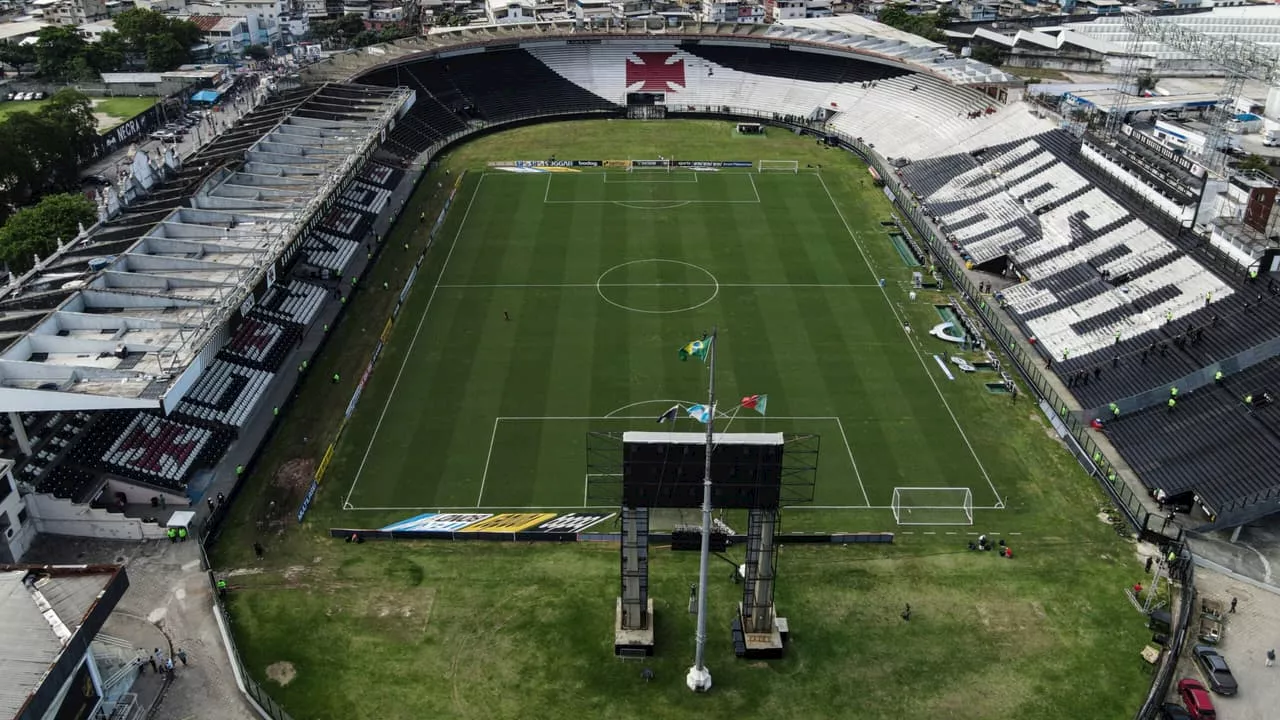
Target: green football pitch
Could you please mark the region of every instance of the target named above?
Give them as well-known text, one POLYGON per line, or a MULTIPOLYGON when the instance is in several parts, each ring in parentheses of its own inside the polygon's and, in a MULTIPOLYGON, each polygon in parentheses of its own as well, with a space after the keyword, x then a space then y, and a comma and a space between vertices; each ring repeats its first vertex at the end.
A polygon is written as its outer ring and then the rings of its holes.
MULTIPOLYGON (((864 244, 884 242, 888 203, 842 211, 818 173, 606 171, 545 173, 470 172, 436 244, 445 259, 423 275, 399 317, 387 349, 339 445, 347 510, 567 510, 604 505, 592 493, 585 440, 592 431, 658 430, 657 417, 675 404, 706 402, 707 367, 696 360, 681 362, 676 351, 714 325, 719 327, 717 431, 818 434, 822 446, 811 508, 889 508, 895 487, 970 489, 976 510, 1001 506, 1000 480, 990 476, 937 384, 942 372, 911 332, 872 270, 864 244), (740 397, 767 393, 768 416, 738 408, 740 397)), ((676 431, 701 432, 702 425, 682 416, 676 431)))

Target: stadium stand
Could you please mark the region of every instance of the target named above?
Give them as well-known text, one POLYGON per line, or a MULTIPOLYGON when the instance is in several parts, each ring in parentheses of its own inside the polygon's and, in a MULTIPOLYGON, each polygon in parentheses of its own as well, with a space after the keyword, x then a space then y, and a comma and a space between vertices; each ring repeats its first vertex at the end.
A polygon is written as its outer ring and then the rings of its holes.
POLYGON ((78 465, 98 468, 134 481, 183 492, 191 473, 196 467, 210 467, 225 452, 231 441, 231 432, 196 427, 148 412, 109 411, 99 420, 93 430, 72 450, 72 459, 78 465))
POLYGON ((234 364, 220 360, 213 363, 202 375, 177 408, 176 413, 195 422, 216 423, 235 428, 240 428, 258 404, 267 386, 273 378, 272 372, 234 364))
MULTIPOLYGON (((24 491, 46 494, 45 500, 100 507, 154 523, 156 511, 145 503, 126 505, 120 483, 148 490, 186 491, 196 473, 217 463, 263 399, 277 369, 321 309, 330 289, 302 279, 306 272, 291 261, 308 240, 299 231, 324 188, 331 186, 335 223, 352 236, 367 230, 369 219, 386 209, 390 191, 405 174, 399 168, 362 161, 374 152, 378 133, 409 97, 402 91, 376 87, 326 85, 278 93, 183 162, 139 155, 131 171, 151 175, 150 185, 129 186, 116 213, 0 293, 7 347, 0 355, 0 392, 36 389, 45 393, 13 396, 21 403, 59 395, 59 404, 85 409, 46 412, 35 406, 0 418, 0 454, 15 459, 14 473, 24 491), (8 371, 10 361, 43 363, 48 369, 38 387, 8 371), (197 375, 180 397, 164 397, 177 378, 186 372, 197 375), (49 353, 24 349, 22 339, 47 333, 49 353), (257 302, 240 302, 235 289, 245 289, 257 302), (211 323, 229 305, 228 321, 211 323), (21 418, 22 433, 12 428, 10 418, 21 418), (266 276, 254 283, 253 270, 266 276), (69 380, 57 379, 64 367, 69 380)), ((359 243, 346 239, 345 257, 331 260, 339 271, 359 243)))
POLYGON ((1273 467, 1280 456, 1280 406, 1267 399, 1280 392, 1280 359, 1271 359, 1225 380, 1222 384, 1209 386, 1180 397, 1176 409, 1153 407, 1107 424, 1107 431, 1131 466, 1151 490, 1162 489, 1171 497, 1192 496, 1225 514, 1273 496, 1275 487, 1274 473, 1263 471, 1273 467))

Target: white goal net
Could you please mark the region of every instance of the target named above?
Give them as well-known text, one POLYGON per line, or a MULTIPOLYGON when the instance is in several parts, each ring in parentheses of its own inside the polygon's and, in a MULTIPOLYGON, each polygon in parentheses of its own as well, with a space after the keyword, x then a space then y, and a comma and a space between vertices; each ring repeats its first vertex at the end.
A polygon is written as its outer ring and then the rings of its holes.
POLYGON ((768 172, 781 172, 798 173, 799 162, 795 160, 759 160, 757 164, 757 171, 761 173, 768 172))
POLYGON ((897 487, 893 492, 891 507, 896 521, 898 525, 973 525, 973 496, 970 488, 943 488, 897 487))

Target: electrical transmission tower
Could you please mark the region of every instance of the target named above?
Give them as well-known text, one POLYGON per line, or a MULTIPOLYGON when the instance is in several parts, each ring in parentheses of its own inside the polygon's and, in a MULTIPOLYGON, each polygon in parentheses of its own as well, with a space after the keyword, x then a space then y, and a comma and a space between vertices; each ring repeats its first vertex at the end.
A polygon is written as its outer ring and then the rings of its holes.
POLYGON ((1239 95, 1246 79, 1253 78, 1274 86, 1280 86, 1280 53, 1252 42, 1235 38, 1215 37, 1179 24, 1163 17, 1154 17, 1141 11, 1123 14, 1124 27, 1132 34, 1122 71, 1122 91, 1108 119, 1108 131, 1120 132, 1131 96, 1123 90, 1136 87, 1139 73, 1139 49, 1142 42, 1150 40, 1221 66, 1225 71, 1226 79, 1209 121, 1210 129, 1207 135, 1203 163, 1211 172, 1220 175, 1225 173, 1227 156, 1222 152, 1227 123, 1234 111, 1232 104, 1239 95))

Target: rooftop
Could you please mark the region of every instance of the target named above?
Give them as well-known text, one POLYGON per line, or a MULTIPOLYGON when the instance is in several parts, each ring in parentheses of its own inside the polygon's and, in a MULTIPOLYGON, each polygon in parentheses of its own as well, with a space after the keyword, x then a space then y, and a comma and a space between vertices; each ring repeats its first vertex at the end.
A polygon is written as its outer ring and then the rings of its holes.
POLYGON ((17 566, 0 566, 0 717, 17 717, 44 681, 66 645, 85 622, 89 614, 120 571, 116 566, 49 566, 41 568, 17 566))
MULTIPOLYGON (((308 222, 378 140, 378 135, 412 98, 410 91, 351 85, 329 85, 307 89, 258 110, 187 161, 170 182, 151 188, 120 214, 59 251, 0 293, 0 406, 21 411, 175 407, 221 343, 223 329, 274 269, 276 260, 301 241, 308 222)), ((144 174, 147 157, 143 154, 133 160, 134 177, 144 174)))
POLYGON ((361 74, 376 66, 412 62, 435 53, 495 44, 504 45, 526 40, 533 44, 554 39, 592 41, 640 41, 661 39, 672 42, 699 41, 730 44, 741 42, 793 44, 869 58, 903 67, 911 71, 929 74, 956 85, 982 84, 1023 85, 1023 80, 974 59, 958 57, 939 44, 862 17, 843 15, 837 17, 784 21, 773 25, 687 21, 678 25, 651 25, 643 18, 629 20, 624 27, 580 28, 576 20, 433 28, 426 37, 415 37, 335 54, 302 70, 308 81, 344 80, 361 74))

